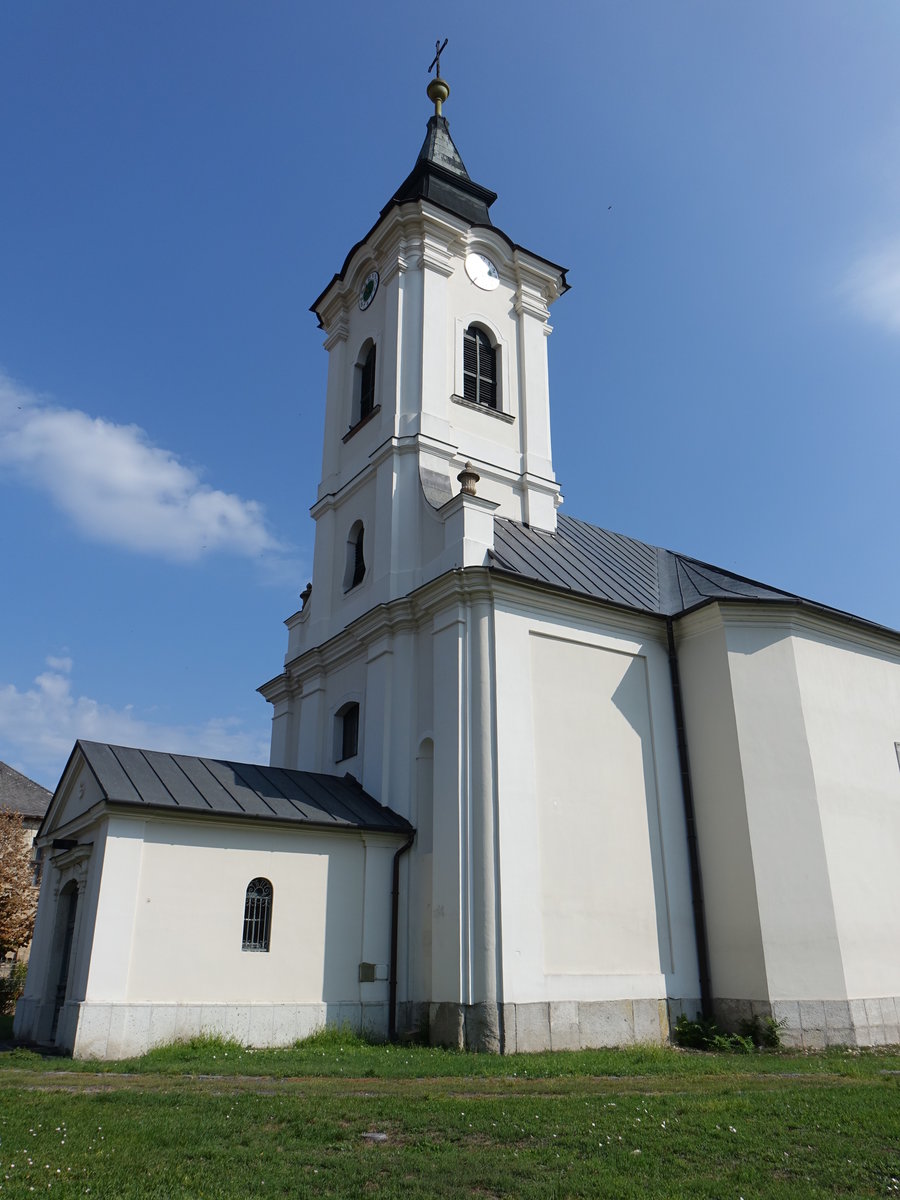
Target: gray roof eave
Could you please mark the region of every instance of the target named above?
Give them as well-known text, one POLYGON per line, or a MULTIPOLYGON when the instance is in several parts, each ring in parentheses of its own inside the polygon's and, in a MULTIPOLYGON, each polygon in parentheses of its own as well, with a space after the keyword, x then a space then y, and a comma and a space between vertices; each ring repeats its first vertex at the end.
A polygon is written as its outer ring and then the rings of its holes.
POLYGON ((378 833, 391 835, 401 840, 416 832, 410 821, 396 813, 394 824, 366 822, 340 824, 307 820, 294 820, 273 815, 254 813, 224 813, 213 809, 183 805, 173 807, 107 798, 102 802, 106 809, 178 820, 187 817, 230 823, 271 825, 301 831, 309 831, 330 834, 355 834, 378 833))

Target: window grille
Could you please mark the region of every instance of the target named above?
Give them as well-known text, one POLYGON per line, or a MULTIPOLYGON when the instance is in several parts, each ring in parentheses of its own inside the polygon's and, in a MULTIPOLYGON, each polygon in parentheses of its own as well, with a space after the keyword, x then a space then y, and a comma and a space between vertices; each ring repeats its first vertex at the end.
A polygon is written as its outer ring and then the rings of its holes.
POLYGON ((472 325, 464 333, 463 360, 463 373, 464 399, 493 409, 497 408, 496 350, 486 332, 472 325))
POLYGON ((360 402, 359 421, 370 415, 374 408, 375 398, 375 379, 376 347, 371 345, 362 366, 360 384, 360 402))
POLYGON ((270 948, 270 934, 273 888, 269 880, 260 877, 252 880, 246 889, 243 929, 242 950, 268 952, 270 948))

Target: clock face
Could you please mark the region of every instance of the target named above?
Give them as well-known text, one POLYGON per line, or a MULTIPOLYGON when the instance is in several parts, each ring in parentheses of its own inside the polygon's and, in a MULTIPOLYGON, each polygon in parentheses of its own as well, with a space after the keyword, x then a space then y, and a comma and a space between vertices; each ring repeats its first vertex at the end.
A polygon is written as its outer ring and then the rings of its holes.
POLYGON ((364 281, 360 290, 358 302, 359 309, 362 311, 366 310, 372 302, 377 292, 379 281, 379 276, 378 272, 373 270, 369 273, 364 281))
POLYGON ((490 291, 496 289, 499 285, 499 272, 494 263, 485 255, 473 252, 467 255, 465 263, 466 272, 470 279, 475 285, 483 290, 490 291))

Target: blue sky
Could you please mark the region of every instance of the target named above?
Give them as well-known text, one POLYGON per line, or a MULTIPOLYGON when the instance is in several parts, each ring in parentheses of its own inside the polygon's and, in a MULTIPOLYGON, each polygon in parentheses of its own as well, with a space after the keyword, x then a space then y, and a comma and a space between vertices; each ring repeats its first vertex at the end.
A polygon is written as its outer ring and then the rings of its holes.
POLYGON ((500 194, 492 218, 512 239, 570 268, 571 291, 554 307, 550 347, 554 461, 569 513, 900 628, 900 566, 896 549, 900 352, 900 7, 893 0, 585 3, 309 5, 278 0, 35 1, 0 6, 0 596, 0 758, 52 788, 76 737, 258 760, 267 758, 269 710, 254 688, 281 670, 287 618, 311 572, 313 524, 308 515, 319 477, 326 357, 309 306, 412 166, 431 110, 424 93, 435 37, 450 37, 442 68, 453 92, 444 112, 471 176, 500 194))

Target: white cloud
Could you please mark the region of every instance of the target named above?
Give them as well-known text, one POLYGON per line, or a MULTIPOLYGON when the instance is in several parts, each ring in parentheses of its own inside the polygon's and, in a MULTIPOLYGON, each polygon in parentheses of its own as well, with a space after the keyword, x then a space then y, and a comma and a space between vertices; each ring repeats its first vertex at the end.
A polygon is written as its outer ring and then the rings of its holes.
POLYGON ((46 658, 47 670, 38 675, 30 688, 21 690, 12 684, 0 684, 0 755, 12 766, 51 789, 56 784, 77 738, 179 753, 224 757, 238 761, 268 762, 268 741, 263 730, 247 730, 237 718, 213 718, 195 726, 160 725, 137 714, 131 705, 117 709, 85 696, 74 696, 70 677, 71 659, 46 658))
POLYGON ((48 404, 0 373, 0 464, 14 469, 32 486, 44 491, 84 534, 99 541, 174 560, 189 561, 216 550, 254 557, 274 554, 280 547, 266 525, 261 504, 204 485, 197 471, 181 463, 173 452, 153 445, 145 431, 134 425, 119 425, 85 413, 48 404))
POLYGON ((865 318, 895 333, 900 333, 900 238, 886 243, 861 255, 849 270, 843 284, 843 291, 854 308, 865 318))

